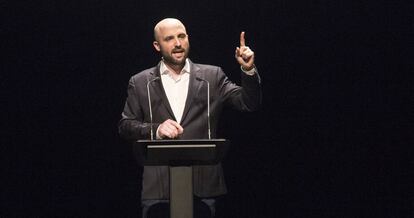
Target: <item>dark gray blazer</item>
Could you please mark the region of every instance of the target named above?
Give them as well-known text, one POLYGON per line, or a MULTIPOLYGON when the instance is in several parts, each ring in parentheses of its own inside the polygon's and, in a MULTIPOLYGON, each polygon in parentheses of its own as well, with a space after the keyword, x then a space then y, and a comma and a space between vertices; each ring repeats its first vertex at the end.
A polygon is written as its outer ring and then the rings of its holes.
MULTIPOLYGON (((241 73, 241 87, 228 80, 220 67, 208 65, 197 64, 190 62, 190 75, 189 88, 186 103, 180 125, 183 127, 184 131, 180 139, 208 139, 207 104, 207 83, 202 80, 207 80, 210 85, 210 104, 211 136, 215 139, 219 119, 222 109, 226 105, 242 111, 253 111, 259 108, 261 101, 260 77, 257 73, 253 76, 246 75, 245 73, 241 73)), ((146 85, 148 81, 160 76, 159 63, 157 66, 143 71, 131 77, 128 88, 128 95, 119 125, 119 132, 121 137, 132 142, 141 139, 150 139, 150 120, 147 90, 146 85)), ((199 197, 212 197, 225 194, 226 190, 221 164, 210 166, 193 166, 194 194, 199 197)), ((143 176, 142 199, 168 199, 169 193, 168 181, 169 175, 168 166, 145 166, 143 176)), ((161 123, 168 119, 176 120, 173 113, 163 87, 161 78, 150 83, 150 88, 153 116, 153 124, 154 136, 156 130, 161 123)))

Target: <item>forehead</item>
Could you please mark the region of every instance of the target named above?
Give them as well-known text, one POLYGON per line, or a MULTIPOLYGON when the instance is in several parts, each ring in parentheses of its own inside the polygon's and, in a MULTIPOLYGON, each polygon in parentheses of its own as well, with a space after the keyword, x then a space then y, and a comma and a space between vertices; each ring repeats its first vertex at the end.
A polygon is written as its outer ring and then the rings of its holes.
POLYGON ((170 35, 174 35, 184 33, 186 33, 186 29, 185 28, 181 23, 171 21, 173 22, 169 22, 161 23, 158 27, 156 31, 162 37, 164 37, 170 35))

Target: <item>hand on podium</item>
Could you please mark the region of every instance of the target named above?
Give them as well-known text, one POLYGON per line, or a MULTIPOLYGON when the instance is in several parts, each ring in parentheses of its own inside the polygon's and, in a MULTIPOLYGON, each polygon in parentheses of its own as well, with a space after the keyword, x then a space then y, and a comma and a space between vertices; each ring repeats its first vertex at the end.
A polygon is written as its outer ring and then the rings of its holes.
POLYGON ((162 139, 168 138, 172 139, 177 138, 182 134, 184 130, 182 126, 174 120, 169 119, 165 121, 158 127, 157 133, 157 137, 158 137, 162 139))

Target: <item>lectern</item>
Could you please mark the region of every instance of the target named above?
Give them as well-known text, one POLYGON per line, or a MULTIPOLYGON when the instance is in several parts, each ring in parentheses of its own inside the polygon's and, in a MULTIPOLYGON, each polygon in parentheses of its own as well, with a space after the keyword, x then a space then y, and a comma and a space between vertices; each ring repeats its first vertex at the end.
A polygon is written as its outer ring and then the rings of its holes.
POLYGON ((199 139, 197 140, 138 140, 135 144, 133 149, 135 154, 135 156, 140 164, 150 166, 169 166, 170 176, 169 180, 170 194, 170 218, 193 218, 193 188, 192 165, 210 165, 219 163, 224 157, 229 147, 229 141, 224 139, 199 139))

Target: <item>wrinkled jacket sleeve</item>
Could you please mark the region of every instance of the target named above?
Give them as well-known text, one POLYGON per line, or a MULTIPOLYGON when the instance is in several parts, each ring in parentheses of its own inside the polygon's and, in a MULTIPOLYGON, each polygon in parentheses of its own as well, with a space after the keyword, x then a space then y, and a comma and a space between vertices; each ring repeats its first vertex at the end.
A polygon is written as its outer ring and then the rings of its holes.
POLYGON ((261 80, 256 68, 255 71, 256 71, 254 75, 247 75, 242 72, 241 75, 241 86, 239 86, 230 81, 226 75, 223 72, 221 68, 219 68, 218 77, 217 81, 221 96, 225 103, 235 109, 242 111, 257 111, 260 107, 262 99, 261 86, 261 80))
MULTIPOLYGON (((145 122, 145 116, 143 112, 143 107, 140 103, 140 95, 142 98, 142 93, 139 92, 136 82, 133 76, 129 82, 127 92, 128 96, 127 97, 121 119, 119 122, 118 127, 119 133, 121 137, 127 140, 131 140, 132 141, 140 139, 150 139, 150 131, 151 125, 149 122, 145 122)), ((159 124, 153 124, 153 129, 158 127, 159 124)))

